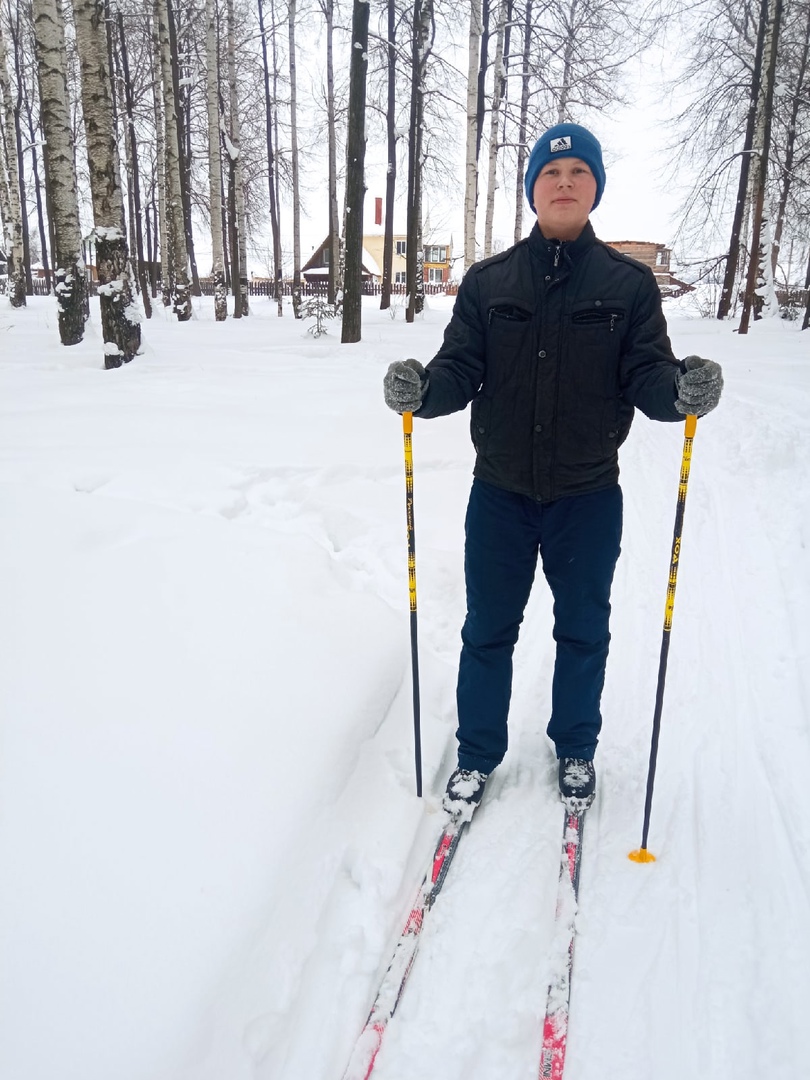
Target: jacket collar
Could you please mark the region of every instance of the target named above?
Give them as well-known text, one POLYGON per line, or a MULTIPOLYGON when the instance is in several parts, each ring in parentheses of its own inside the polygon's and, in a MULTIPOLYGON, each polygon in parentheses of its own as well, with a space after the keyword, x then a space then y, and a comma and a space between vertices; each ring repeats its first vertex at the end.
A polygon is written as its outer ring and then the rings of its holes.
POLYGON ((532 255, 545 265, 560 265, 563 260, 571 260, 575 262, 588 250, 595 244, 596 238, 592 225, 589 220, 575 241, 560 241, 546 239, 541 232, 538 223, 535 224, 529 236, 529 247, 532 255))

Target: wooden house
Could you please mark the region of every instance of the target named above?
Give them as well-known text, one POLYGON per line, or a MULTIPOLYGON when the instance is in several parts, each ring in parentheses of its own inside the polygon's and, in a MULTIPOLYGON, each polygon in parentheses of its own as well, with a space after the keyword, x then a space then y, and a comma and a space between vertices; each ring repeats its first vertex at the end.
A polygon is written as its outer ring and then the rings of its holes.
MULTIPOLYGON (((452 263, 452 243, 431 243, 424 245, 424 284, 440 288, 449 282, 452 263)), ((381 283, 384 260, 385 234, 381 231, 363 235, 362 282, 377 285, 381 283)), ((306 281, 314 285, 323 285, 328 281, 329 240, 327 236, 316 249, 301 271, 306 281)), ((392 239, 392 285, 404 287, 406 282, 406 267, 407 237, 403 234, 395 234, 392 239)))
POLYGON ((670 268, 671 250, 666 245, 653 242, 633 241, 607 241, 608 245, 620 252, 650 267, 654 274, 662 294, 668 296, 678 296, 693 290, 693 286, 686 284, 675 277, 670 268))

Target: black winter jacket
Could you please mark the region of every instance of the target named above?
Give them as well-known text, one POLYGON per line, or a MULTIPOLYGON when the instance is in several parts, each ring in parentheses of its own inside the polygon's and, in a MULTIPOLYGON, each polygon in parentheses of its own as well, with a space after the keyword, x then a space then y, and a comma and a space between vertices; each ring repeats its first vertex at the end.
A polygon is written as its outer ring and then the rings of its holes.
POLYGON ((684 419, 674 406, 679 365, 672 352, 658 288, 652 270, 601 243, 588 223, 580 236, 570 244, 545 240, 536 224, 530 236, 502 254, 474 265, 464 276, 442 346, 427 368, 429 384, 417 417, 430 418, 461 410, 472 400, 471 433, 477 456, 474 475, 497 486, 544 501, 610 487, 618 481, 618 447, 627 436, 636 406, 652 419, 671 421, 684 419))

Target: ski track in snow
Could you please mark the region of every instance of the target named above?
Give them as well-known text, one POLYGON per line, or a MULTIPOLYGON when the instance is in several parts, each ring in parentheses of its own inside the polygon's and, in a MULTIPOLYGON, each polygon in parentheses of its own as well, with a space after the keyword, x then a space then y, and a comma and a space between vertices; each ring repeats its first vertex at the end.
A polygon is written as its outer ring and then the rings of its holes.
MULTIPOLYGON (((408 330, 367 308, 362 346, 309 341, 292 319, 280 324, 262 308, 223 334, 206 316, 179 329, 162 311, 146 328, 146 354, 121 372, 100 372, 97 328, 74 351, 58 349, 53 312, 43 302, 14 317, 0 362, 0 506, 4 560, 17 571, 3 583, 0 853, 7 874, 0 896, 0 1074, 18 1080, 339 1080, 440 829, 439 797, 454 760, 454 680, 463 603, 463 520, 472 458, 465 415, 416 426, 414 454, 425 802, 413 799, 402 435, 380 403, 379 380, 390 359, 433 352, 447 316, 441 305, 408 330)), ((673 320, 675 352, 714 356, 726 365, 724 405, 698 425, 686 511, 650 838, 658 862, 640 867, 626 858, 639 841, 683 427, 637 420, 621 456, 626 528, 617 574, 596 802, 586 819, 566 1080, 729 1080, 754 1076, 791 1080, 802 1073, 806 1002, 810 999, 810 794, 808 569, 810 427, 809 339, 782 325, 756 325, 745 340, 718 323, 673 320)), ((545 736, 554 656, 549 591, 539 574, 516 652, 510 745, 427 922, 416 965, 373 1072, 379 1080, 536 1078, 550 962, 562 822, 553 754, 545 736)))

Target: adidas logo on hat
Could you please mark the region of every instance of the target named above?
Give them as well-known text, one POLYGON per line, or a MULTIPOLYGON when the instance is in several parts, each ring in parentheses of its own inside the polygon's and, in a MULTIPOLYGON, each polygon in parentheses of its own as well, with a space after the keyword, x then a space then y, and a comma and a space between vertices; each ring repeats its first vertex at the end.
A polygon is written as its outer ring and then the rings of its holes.
POLYGON ((550 152, 553 153, 571 149, 572 145, 572 140, 570 136, 564 136, 551 140, 550 145, 550 152))

